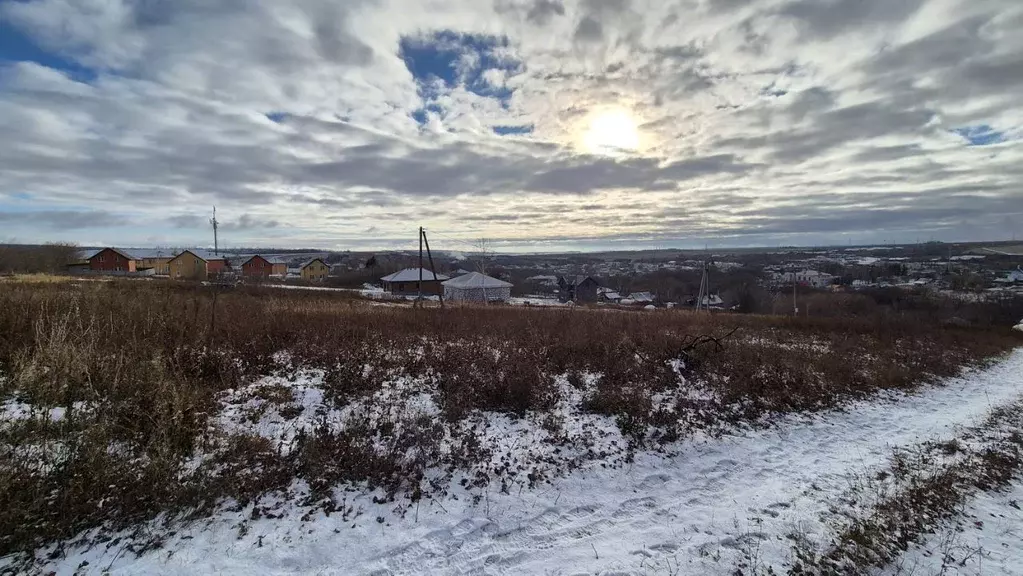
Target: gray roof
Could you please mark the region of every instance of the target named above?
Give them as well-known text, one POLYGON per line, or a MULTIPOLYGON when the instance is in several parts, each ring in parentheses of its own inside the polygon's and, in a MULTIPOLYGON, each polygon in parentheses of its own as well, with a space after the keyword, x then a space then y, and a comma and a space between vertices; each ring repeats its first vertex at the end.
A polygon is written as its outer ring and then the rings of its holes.
POLYGON ((263 259, 267 262, 271 264, 287 264, 291 261, 289 258, 281 256, 270 256, 259 254, 255 254, 242 261, 243 265, 257 256, 263 259))
POLYGON ((571 286, 578 286, 589 280, 591 281, 599 286, 599 282, 595 279, 590 276, 584 275, 578 275, 573 277, 563 277, 562 279, 566 285, 571 286))
POLYGON ((148 258, 171 258, 178 252, 168 249, 133 249, 128 250, 130 254, 137 259, 148 258))
POLYGON ((189 252, 206 261, 225 259, 227 258, 223 255, 217 255, 212 252, 214 251, 198 249, 187 249, 181 251, 174 255, 174 258, 176 258, 185 252, 189 252))
POLYGON ((457 288, 491 288, 495 289, 500 288, 507 288, 512 286, 512 284, 477 272, 471 272, 443 282, 443 286, 457 288))
POLYGON ((82 258, 88 260, 97 255, 104 250, 109 249, 129 259, 136 260, 147 258, 172 258, 181 252, 169 249, 124 248, 109 247, 85 251, 82 258))
MULTIPOLYGON (((420 268, 408 268, 384 277, 380 279, 385 282, 418 282, 420 278, 420 268)), ((424 268, 422 271, 422 277, 424 281, 430 281, 434 280, 434 275, 433 271, 424 268)), ((441 281, 450 279, 448 276, 437 273, 436 278, 441 281)))
POLYGON ((630 294, 628 298, 633 300, 637 302, 651 302, 655 299, 653 295, 649 292, 636 292, 630 294))

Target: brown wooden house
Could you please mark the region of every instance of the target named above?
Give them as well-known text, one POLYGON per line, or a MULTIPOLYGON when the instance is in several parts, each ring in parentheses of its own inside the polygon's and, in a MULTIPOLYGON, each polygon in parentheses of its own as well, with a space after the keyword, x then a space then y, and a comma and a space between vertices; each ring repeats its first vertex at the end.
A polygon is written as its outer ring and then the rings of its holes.
POLYGON ((254 255, 241 265, 242 272, 242 276, 254 278, 283 277, 287 275, 287 262, 277 257, 266 257, 259 255, 254 255))
POLYGON ((107 247, 87 258, 90 271, 97 272, 136 272, 137 259, 132 255, 124 251, 114 248, 107 247))
POLYGON ((168 263, 169 278, 180 280, 206 280, 212 276, 217 276, 227 271, 228 263, 225 257, 198 250, 185 250, 173 258, 168 263))

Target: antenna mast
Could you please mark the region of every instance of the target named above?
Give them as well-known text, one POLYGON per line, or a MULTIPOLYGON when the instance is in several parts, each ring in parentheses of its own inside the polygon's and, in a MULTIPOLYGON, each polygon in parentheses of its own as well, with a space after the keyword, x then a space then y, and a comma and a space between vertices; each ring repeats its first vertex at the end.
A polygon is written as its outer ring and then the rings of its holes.
POLYGON ((216 209, 214 205, 213 210, 213 216, 209 221, 213 228, 214 235, 215 247, 214 251, 215 255, 219 255, 218 236, 217 237, 218 225, 219 223, 216 218, 216 209))

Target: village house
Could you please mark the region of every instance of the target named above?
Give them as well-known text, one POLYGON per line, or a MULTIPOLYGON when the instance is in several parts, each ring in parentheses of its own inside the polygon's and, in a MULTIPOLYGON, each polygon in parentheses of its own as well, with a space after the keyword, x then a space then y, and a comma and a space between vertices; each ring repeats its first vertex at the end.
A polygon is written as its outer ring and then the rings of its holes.
POLYGON ((284 277, 287 273, 287 261, 281 257, 255 255, 241 264, 242 277, 255 278, 284 277))
POLYGON ((120 272, 127 273, 136 271, 137 263, 137 258, 133 255, 119 249, 108 247, 100 250, 87 258, 90 271, 99 273, 108 272, 120 272))
POLYGON ((470 272, 442 282, 444 298, 454 302, 476 302, 480 303, 493 302, 503 302, 508 300, 511 295, 512 284, 477 272, 470 272))
POLYGON ((611 288, 603 287, 598 287, 598 299, 600 302, 611 303, 618 303, 624 298, 618 292, 611 288))
POLYGON ((825 288, 835 283, 836 277, 832 275, 813 270, 800 270, 802 271, 786 272, 775 277, 775 282, 779 284, 791 284, 794 282, 800 285, 816 288, 825 288))
POLYGON ((1010 284, 1015 283, 1019 283, 1023 282, 1023 269, 1018 267, 1016 270, 1012 270, 1007 273, 1004 278, 1000 278, 993 280, 996 282, 1010 284))
POLYGON ((442 274, 434 274, 433 270, 416 268, 407 268, 381 278, 384 291, 397 295, 418 295, 420 291, 419 286, 420 278, 422 278, 422 295, 439 295, 443 294, 442 282, 451 279, 447 276, 442 274))
POLYGON ((598 301, 598 294, 599 282, 589 276, 580 275, 569 278, 558 277, 558 297, 561 302, 568 302, 590 303, 598 301))
POLYGON ((653 294, 649 292, 634 292, 629 295, 628 299, 635 303, 642 304, 649 304, 654 302, 655 298, 653 294))
POLYGON ((173 258, 168 263, 168 270, 170 278, 177 280, 185 280, 202 281, 221 274, 227 271, 227 262, 224 257, 199 250, 185 250, 173 258))
POLYGON ((171 251, 163 249, 124 249, 109 247, 86 254, 83 261, 84 265, 76 265, 74 270, 78 271, 119 275, 169 275, 169 264, 174 255, 171 251))
POLYGON ((302 279, 308 281, 323 281, 329 275, 330 267, 319 258, 316 258, 301 264, 299 274, 302 279))
POLYGON ((131 253, 137 258, 136 263, 136 267, 139 271, 148 270, 152 270, 152 274, 164 276, 169 275, 169 262, 175 255, 168 251, 160 249, 153 250, 136 250, 131 253))

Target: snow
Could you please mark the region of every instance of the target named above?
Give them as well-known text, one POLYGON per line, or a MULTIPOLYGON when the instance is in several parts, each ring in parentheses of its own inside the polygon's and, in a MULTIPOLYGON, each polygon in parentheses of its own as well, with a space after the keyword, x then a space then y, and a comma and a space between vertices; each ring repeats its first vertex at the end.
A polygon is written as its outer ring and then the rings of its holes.
POLYGON ((535 296, 529 296, 527 297, 515 297, 509 298, 507 302, 512 305, 546 306, 548 307, 565 306, 570 306, 570 303, 563 303, 554 298, 535 296))
MULTIPOLYGON (((11 422, 30 419, 34 417, 42 416, 43 418, 52 422, 58 422, 63 420, 67 411, 67 407, 60 406, 56 407, 45 407, 39 408, 27 403, 15 400, 7 400, 0 403, 0 425, 11 422)), ((88 409, 88 404, 84 402, 77 402, 72 405, 72 410, 81 412, 88 409)))
POLYGON ((961 513, 922 543, 911 547, 896 565, 884 571, 883 575, 913 574, 918 576, 947 575, 978 576, 1019 575, 1023 569, 1023 484, 1016 482, 1000 493, 980 493, 961 513))
MULTIPOLYGON (((184 526, 166 540, 164 548, 137 556, 123 551, 124 543, 110 547, 70 548, 47 569, 70 575, 84 560, 97 569, 109 566, 109 574, 281 574, 285 573, 422 574, 732 574, 741 558, 753 556, 779 573, 790 558, 792 533, 818 542, 831 536, 828 520, 831 501, 845 493, 855 478, 886 464, 893 447, 955 437, 960 427, 980 422, 993 408, 1016 400, 1023 392, 1023 349, 992 365, 911 394, 886 393, 824 414, 787 416, 771 426, 738 430, 718 438, 699 436, 680 442, 671 455, 639 451, 627 467, 611 469, 594 460, 540 488, 503 490, 494 482, 476 498, 456 489, 440 500, 423 499, 413 516, 406 503, 376 504, 371 493, 345 492, 339 496, 354 514, 315 512, 309 522, 301 519, 306 510, 286 503, 283 518, 251 520, 251 509, 221 513, 211 521, 184 526)), ((491 414, 485 436, 500 443, 494 454, 523 454, 543 432, 528 418, 515 420, 491 414)), ((316 413, 315 374, 306 374, 290 384, 294 400, 316 413)), ((416 397, 415 384, 398 382, 393 397, 376 398, 367 404, 385 409, 416 397)), ((278 437, 290 433, 265 414, 253 424, 255 431, 278 437)), ((595 417, 565 426, 571 432, 587 424, 607 428, 605 439, 617 434, 612 421, 595 417)), ((228 392, 230 403, 246 404, 251 398, 245 390, 228 392)), ((574 405, 585 392, 568 387, 564 403, 574 405)), ((992 521, 991 546, 1007 536, 992 521)), ((430 411, 430 405, 413 401, 414 409, 430 411)), ((228 417, 226 425, 241 424, 243 419, 228 417)), ((585 375, 583 384, 592 386, 594 375, 585 375)))

